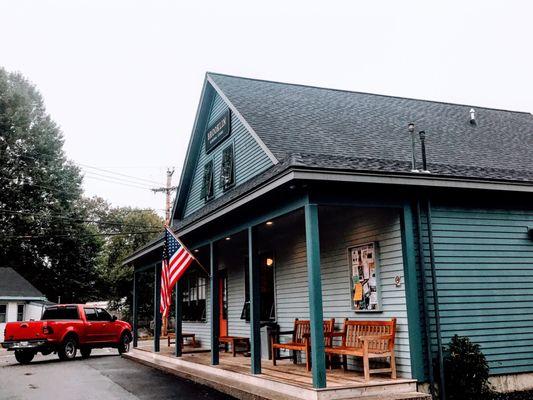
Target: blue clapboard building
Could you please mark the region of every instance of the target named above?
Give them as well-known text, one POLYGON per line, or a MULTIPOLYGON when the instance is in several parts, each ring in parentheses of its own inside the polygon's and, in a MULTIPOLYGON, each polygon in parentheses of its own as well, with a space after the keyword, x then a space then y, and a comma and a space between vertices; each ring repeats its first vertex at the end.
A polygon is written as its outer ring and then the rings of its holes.
MULTIPOLYGON (((311 345, 320 350, 323 319, 335 318, 339 330, 344 319, 397 320, 395 348, 399 377, 430 382, 430 367, 439 363, 443 349, 455 333, 480 344, 494 377, 526 377, 533 373, 533 116, 528 113, 305 86, 207 73, 172 213, 172 229, 203 266, 192 266, 179 284, 177 330, 194 333, 203 350, 212 349, 211 363, 219 364, 218 336, 249 337, 251 374, 260 374, 267 364, 261 326, 277 324, 282 330, 292 329, 295 318, 311 320, 311 345), (351 262, 354 252, 372 250, 375 260, 370 271, 358 271, 351 262), (358 287, 360 275, 370 273, 369 286, 358 287)), ((141 275, 160 271, 162 240, 156 240, 131 255, 125 262, 135 266, 135 317, 140 303, 154 300, 139 297, 141 275)), ((312 379, 315 389, 329 386, 323 352, 312 352, 312 379)), ((155 337, 161 333, 156 323, 155 337)))

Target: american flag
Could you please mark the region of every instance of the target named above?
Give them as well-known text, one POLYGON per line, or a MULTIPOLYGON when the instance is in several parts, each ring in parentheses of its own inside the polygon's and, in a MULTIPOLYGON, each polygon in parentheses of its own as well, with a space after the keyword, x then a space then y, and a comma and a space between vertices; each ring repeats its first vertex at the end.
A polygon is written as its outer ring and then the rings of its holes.
POLYGON ((165 228, 165 240, 164 244, 161 277, 161 294, 160 311, 164 317, 167 317, 170 309, 172 290, 174 286, 190 265, 194 259, 193 255, 185 247, 168 228, 165 228))

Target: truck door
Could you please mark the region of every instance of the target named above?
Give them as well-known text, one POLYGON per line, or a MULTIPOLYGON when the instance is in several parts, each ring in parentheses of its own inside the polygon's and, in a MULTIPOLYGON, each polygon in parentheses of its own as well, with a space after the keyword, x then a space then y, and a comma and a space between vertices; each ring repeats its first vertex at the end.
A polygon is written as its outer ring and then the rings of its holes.
POLYGON ((105 340, 105 327, 102 323, 98 318, 97 312, 95 308, 89 308, 85 307, 84 310, 86 316, 87 324, 86 334, 87 342, 91 343, 104 342, 105 340))
POLYGON ((114 322, 111 315, 104 309, 100 308, 96 309, 98 315, 98 319, 101 324, 102 322, 103 337, 103 341, 108 342, 118 342, 119 338, 120 325, 115 323, 114 322))

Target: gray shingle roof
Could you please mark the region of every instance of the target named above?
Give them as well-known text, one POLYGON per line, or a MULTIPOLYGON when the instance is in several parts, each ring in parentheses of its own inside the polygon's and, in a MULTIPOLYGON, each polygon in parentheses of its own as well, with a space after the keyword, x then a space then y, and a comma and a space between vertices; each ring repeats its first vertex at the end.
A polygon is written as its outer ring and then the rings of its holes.
POLYGON ((14 269, 6 267, 0 267, 0 299, 6 297, 41 298, 45 296, 29 282, 14 270, 14 269))
POLYGON ((407 126, 408 122, 414 122, 418 129, 425 130, 428 158, 432 172, 445 176, 533 182, 533 116, 529 113, 509 111, 470 106, 313 87, 243 78, 210 73, 210 76, 276 157, 280 159, 291 157, 300 163, 310 167, 340 169, 352 169, 370 171, 409 172, 411 155, 410 142, 407 126), (471 125, 469 110, 473 107, 476 111, 477 124, 471 125))

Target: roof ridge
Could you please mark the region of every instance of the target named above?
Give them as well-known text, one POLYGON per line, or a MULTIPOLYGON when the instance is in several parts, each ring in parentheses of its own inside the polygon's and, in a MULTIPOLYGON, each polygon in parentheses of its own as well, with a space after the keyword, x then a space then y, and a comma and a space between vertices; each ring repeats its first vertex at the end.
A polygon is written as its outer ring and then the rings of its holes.
POLYGON ((533 116, 532 112, 524 111, 509 110, 507 109, 490 107, 480 106, 470 104, 456 103, 443 101, 431 100, 391 95, 357 91, 312 85, 301 84, 264 79, 245 77, 208 71, 205 75, 216 75, 225 77, 241 79, 260 82, 309 88, 323 90, 335 91, 340 92, 373 96, 391 98, 405 100, 411 100, 432 103, 448 105, 469 107, 473 108, 497 111, 529 115, 533 116))

